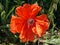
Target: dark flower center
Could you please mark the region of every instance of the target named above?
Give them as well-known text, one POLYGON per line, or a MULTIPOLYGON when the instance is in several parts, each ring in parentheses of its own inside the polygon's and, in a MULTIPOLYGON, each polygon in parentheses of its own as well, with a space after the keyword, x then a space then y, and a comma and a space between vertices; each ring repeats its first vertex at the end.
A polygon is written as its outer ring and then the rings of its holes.
POLYGON ((28 19, 28 25, 33 25, 34 23, 34 19, 30 18, 32 19, 28 19))

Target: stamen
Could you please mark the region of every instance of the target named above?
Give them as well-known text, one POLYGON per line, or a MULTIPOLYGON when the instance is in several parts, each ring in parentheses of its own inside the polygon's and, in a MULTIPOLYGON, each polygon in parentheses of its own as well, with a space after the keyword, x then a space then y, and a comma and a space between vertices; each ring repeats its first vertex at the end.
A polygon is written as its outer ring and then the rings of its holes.
POLYGON ((34 19, 30 18, 32 19, 28 19, 28 25, 33 25, 34 23, 34 19))

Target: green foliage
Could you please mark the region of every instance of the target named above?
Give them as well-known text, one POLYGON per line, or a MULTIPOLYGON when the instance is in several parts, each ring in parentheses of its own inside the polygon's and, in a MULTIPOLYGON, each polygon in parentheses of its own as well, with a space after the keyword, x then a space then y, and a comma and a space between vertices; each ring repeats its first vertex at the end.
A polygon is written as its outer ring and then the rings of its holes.
POLYGON ((59 43, 60 39, 60 38, 56 38, 58 39, 51 39, 49 42, 49 43, 57 45, 60 45, 60 41, 59 43))
MULTIPOLYGON (((50 28, 48 29, 48 31, 47 31, 48 33, 45 34, 43 37, 45 40, 42 43, 43 43, 43 45, 50 45, 51 43, 52 45, 60 45, 60 42, 59 41, 60 41, 60 34, 57 34, 60 33, 60 30, 59 27, 60 27, 60 25, 58 25, 58 23, 60 24, 59 21, 60 21, 60 16, 59 16, 60 15, 60 0, 0 0, 0 43, 4 45, 13 45, 13 44, 17 44, 17 45, 25 45, 25 43, 22 43, 18 37, 18 34, 14 35, 9 31, 10 29, 9 29, 10 19, 11 19, 12 14, 14 14, 15 13, 15 9, 17 6, 19 6, 19 5, 23 5, 24 3, 30 3, 30 4, 37 3, 38 5, 41 6, 43 9, 42 10, 41 13, 46 13, 50 21, 50 28), (58 17, 59 17, 59 18, 58 17)), ((36 45, 37 41, 39 42, 40 38, 39 39, 35 39, 33 43, 34 45, 36 45)), ((31 44, 32 45, 32 43, 31 44)), ((41 38, 42 39, 42 38, 41 38)))

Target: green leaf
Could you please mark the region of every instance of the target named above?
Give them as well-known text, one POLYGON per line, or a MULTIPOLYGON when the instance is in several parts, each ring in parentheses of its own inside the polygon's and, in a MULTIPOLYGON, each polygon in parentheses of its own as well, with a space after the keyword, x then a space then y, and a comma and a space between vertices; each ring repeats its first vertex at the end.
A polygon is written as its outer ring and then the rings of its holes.
POLYGON ((9 0, 6 0, 5 9, 7 13, 8 11, 9 0))
POLYGON ((49 40, 49 43, 52 44, 59 45, 60 43, 60 38, 56 38, 58 39, 53 39, 49 40))
POLYGON ((59 0, 53 0, 53 2, 58 4, 59 0))
POLYGON ((3 8, 3 6, 0 2, 0 12, 2 12, 3 8))
POLYGON ((7 19, 12 12, 14 11, 15 7, 14 5, 7 15, 5 19, 7 19))
POLYGON ((21 5, 26 1, 18 0, 14 0, 15 3, 17 3, 17 5, 21 5))
POLYGON ((55 10, 56 12, 57 8, 57 4, 55 3, 54 2, 53 7, 55 10))
POLYGON ((5 21, 5 18, 6 14, 5 16, 6 12, 4 11, 2 11, 1 14, 1 20, 4 21, 5 21))

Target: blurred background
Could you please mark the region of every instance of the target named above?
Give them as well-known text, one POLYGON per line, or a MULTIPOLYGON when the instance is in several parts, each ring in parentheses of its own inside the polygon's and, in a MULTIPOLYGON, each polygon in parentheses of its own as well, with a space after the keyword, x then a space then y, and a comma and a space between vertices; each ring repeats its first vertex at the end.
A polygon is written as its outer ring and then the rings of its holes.
POLYGON ((0 0, 0 45, 60 45, 60 0, 0 0), (48 30, 47 32, 46 30, 46 32, 41 38, 37 39, 34 40, 34 42, 30 42, 26 43, 21 42, 19 38, 18 39, 18 34, 15 34, 15 35, 11 33, 9 28, 10 20, 12 15, 15 15, 15 9, 16 7, 24 4, 25 3, 33 4, 36 3, 43 8, 41 12, 38 14, 43 13, 47 14, 48 18, 50 22, 50 26, 48 30))

